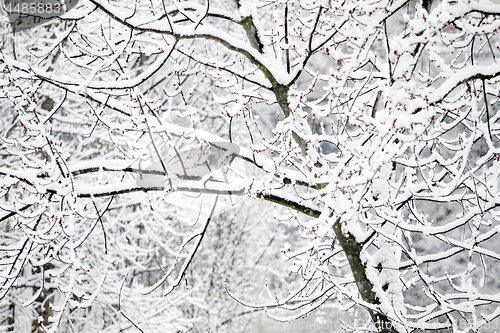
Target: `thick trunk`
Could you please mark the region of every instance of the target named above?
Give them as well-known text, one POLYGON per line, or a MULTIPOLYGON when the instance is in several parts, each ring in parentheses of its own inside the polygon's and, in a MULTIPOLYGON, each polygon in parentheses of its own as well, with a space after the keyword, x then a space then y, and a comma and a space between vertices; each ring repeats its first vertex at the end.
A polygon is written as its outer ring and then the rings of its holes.
MULTIPOLYGON (((343 233, 340 218, 338 218, 333 227, 334 232, 343 250, 346 255, 352 272, 359 292, 364 301, 376 305, 381 304, 379 299, 373 290, 373 285, 366 276, 366 265, 361 260, 360 256, 362 249, 362 244, 358 243, 352 235, 343 233)), ((397 333, 397 330, 393 327, 392 323, 387 316, 379 312, 368 309, 371 317, 376 327, 380 333, 397 333)))

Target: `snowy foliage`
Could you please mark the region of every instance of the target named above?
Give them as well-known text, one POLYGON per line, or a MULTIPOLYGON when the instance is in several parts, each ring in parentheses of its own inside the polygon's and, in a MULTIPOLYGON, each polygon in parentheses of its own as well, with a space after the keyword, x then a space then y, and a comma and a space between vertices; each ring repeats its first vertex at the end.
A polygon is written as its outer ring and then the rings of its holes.
POLYGON ((499 107, 500 6, 489 0, 408 1, 264 0, 161 1, 157 0, 83 0, 73 10, 43 26, 11 34, 8 24, 1 24, 0 67, 0 196, 1 226, 0 293, 3 329, 17 328, 28 317, 34 330, 67 332, 135 330, 179 332, 223 331, 230 318, 264 308, 272 318, 288 320, 306 315, 321 306, 364 307, 376 325, 348 329, 409 332, 416 328, 463 332, 484 330, 500 315, 499 271, 500 193, 500 116, 499 107), (269 260, 281 252, 290 267, 290 279, 269 260), (260 273, 266 270, 276 281, 264 287, 260 273), (299 277, 300 285, 286 284, 299 277))

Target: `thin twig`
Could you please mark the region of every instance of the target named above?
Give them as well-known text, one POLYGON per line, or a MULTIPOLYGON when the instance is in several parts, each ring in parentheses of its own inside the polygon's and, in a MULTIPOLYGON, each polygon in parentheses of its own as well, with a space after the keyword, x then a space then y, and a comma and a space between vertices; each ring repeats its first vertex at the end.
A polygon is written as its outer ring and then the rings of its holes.
POLYGON ((95 209, 97 213, 98 217, 98 219, 100 222, 103 232, 104 239, 105 253, 106 254, 108 253, 107 240, 106 232, 102 218, 102 217, 109 208, 112 201, 113 201, 114 197, 114 194, 109 201, 106 208, 103 210, 102 215, 99 211, 95 202, 92 197, 92 202, 95 209))
POLYGON ((121 308, 121 297, 124 284, 127 278, 129 273, 127 273, 123 280, 121 285, 120 288, 118 298, 118 312, 124 317, 137 329, 141 332, 144 333, 144 331, 140 328, 126 315, 125 314, 121 308))
POLYGON ((383 23, 384 27, 384 31, 386 43, 387 51, 387 60, 389 68, 389 76, 390 80, 389 83, 391 86, 394 82, 392 71, 392 66, 390 58, 390 54, 391 50, 390 47, 388 34, 387 29, 386 20, 384 20, 383 23))
POLYGON ((482 86, 483 96, 486 112, 487 120, 486 118, 489 136, 491 141, 493 141, 490 124, 490 117, 488 103, 485 86, 485 79, 482 79, 482 86))
POLYGON ((167 179, 169 183, 170 189, 173 190, 173 185, 172 180, 167 170, 167 168, 156 145, 153 137, 152 134, 150 126, 140 100, 140 96, 138 96, 138 103, 140 108, 142 112, 145 117, 144 119, 147 127, 148 133, 149 136, 153 147, 162 167, 165 173, 167 179))
POLYGON ((203 17, 199 20, 195 27, 195 31, 201 23, 207 16, 209 12, 210 4, 210 0, 207 0, 207 4, 205 13, 203 17))
MULTIPOLYGON (((287 73, 290 74, 290 59, 289 48, 288 29, 288 1, 285 5, 284 20, 284 24, 285 36, 284 38, 286 46, 285 55, 286 53, 286 63, 287 73)), ((311 38, 312 40, 312 35, 311 38)))

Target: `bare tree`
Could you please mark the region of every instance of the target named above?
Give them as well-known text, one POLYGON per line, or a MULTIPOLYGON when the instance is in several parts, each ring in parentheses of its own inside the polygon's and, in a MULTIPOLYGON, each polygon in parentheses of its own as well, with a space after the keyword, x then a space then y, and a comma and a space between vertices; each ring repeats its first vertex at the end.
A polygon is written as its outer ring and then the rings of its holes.
MULTIPOLYGON (((74 318, 100 318, 102 328, 112 331, 171 322, 172 332, 191 330, 200 310, 211 311, 182 286, 209 233, 211 221, 258 199, 279 205, 274 217, 288 222, 308 245, 280 244, 294 269, 289 273, 302 279, 301 285, 286 297, 275 295, 265 302, 249 293, 233 292, 238 286, 227 282, 228 294, 238 303, 286 320, 303 316, 326 303, 340 302, 344 308, 360 306, 368 311, 373 323, 352 330, 374 329, 379 332, 409 332, 416 329, 474 331, 490 327, 499 314, 498 273, 499 172, 499 23, 500 7, 489 0, 469 1, 415 2, 407 0, 355 1, 124 1, 86 0, 52 23, 11 35, 4 33, 0 52, 2 112, 1 125, 2 222, 1 298, 11 300, 4 305, 35 320, 33 327, 42 330, 87 330, 91 322, 74 318), (136 304, 136 317, 122 307, 125 291, 136 304), (204 201, 199 210, 190 196, 202 195, 204 201), (22 299, 26 289, 32 300, 22 299), (19 309, 21 303, 37 305, 19 309), (283 318, 281 310, 293 311, 283 318), (138 297, 140 292, 156 296, 138 297)), ((231 265, 229 256, 225 265, 239 272, 252 269, 243 259, 231 265)), ((245 246, 247 255, 262 252, 267 241, 245 246)), ((286 240, 278 229, 274 234, 280 242, 297 240, 287 232, 286 240)), ((226 223, 236 227, 245 217, 236 215, 226 223)), ((6 327, 15 325, 5 318, 6 327)))

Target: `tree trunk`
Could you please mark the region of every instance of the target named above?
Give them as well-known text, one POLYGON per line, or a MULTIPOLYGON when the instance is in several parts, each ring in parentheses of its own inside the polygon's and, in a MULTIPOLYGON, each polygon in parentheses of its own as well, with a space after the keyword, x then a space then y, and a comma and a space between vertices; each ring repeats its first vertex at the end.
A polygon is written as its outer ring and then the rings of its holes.
MULTIPOLYGON (((376 305, 381 304, 379 299, 373 290, 373 285, 367 277, 365 272, 366 266, 360 258, 360 256, 362 249, 362 244, 358 243, 350 233, 343 234, 340 218, 338 218, 333 227, 334 232, 343 250, 346 255, 352 272, 359 292, 364 301, 376 305)), ((393 327, 392 323, 387 316, 382 313, 367 309, 379 333, 397 333, 397 330, 393 327)))

